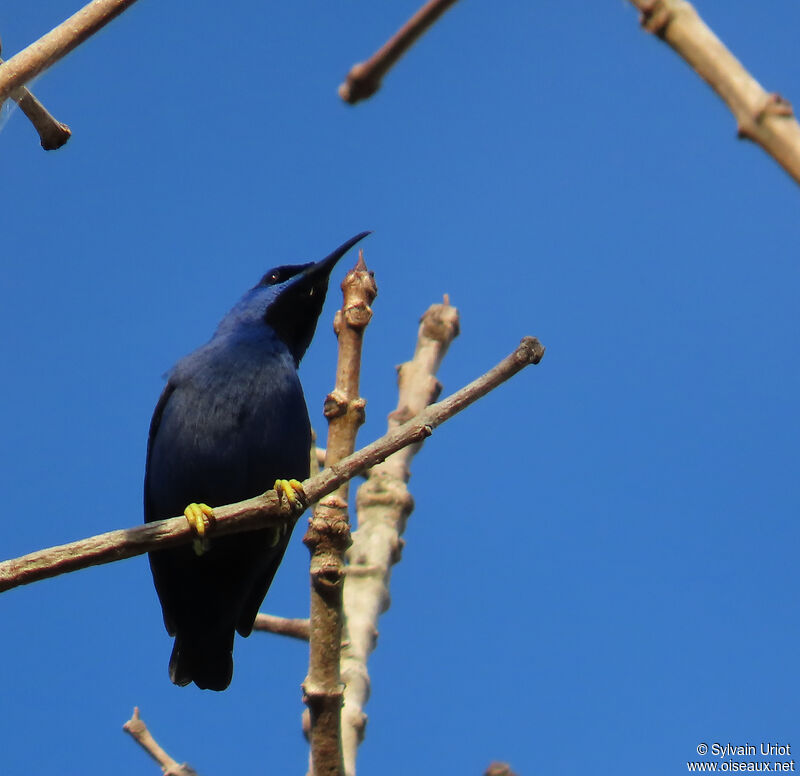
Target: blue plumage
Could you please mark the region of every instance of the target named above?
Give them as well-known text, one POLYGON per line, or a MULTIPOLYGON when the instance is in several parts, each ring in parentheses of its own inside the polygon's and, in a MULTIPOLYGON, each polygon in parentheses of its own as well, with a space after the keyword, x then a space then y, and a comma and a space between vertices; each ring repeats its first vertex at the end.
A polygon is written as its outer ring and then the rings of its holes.
MULTIPOLYGON (((213 507, 252 497, 272 488, 277 478, 305 479, 309 472, 310 426, 304 397, 296 369, 312 338, 325 297, 330 273, 337 260, 367 233, 352 238, 321 262, 273 269, 226 316, 209 342, 175 364, 154 413, 149 435, 144 494, 145 522, 180 515, 190 502, 203 502, 213 507)), ((289 536, 263 530, 211 538, 209 549, 199 556, 190 544, 150 554, 150 562, 167 629, 176 638, 169 666, 172 681, 182 686, 193 681, 201 688, 224 690, 231 681, 234 631, 247 636, 288 544, 289 536)))

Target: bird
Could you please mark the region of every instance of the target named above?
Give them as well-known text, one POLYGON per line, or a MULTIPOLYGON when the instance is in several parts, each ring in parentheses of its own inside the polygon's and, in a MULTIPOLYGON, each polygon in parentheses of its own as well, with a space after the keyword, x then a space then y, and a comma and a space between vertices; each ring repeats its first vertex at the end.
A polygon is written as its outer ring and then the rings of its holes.
POLYGON ((150 566, 168 634, 175 637, 169 664, 170 680, 181 687, 194 682, 199 688, 222 691, 232 682, 234 634, 247 637, 289 542, 291 527, 270 528, 210 537, 214 508, 261 494, 273 488, 301 509, 305 507, 301 481, 309 476, 311 435, 309 416, 297 369, 311 341, 325 300, 330 274, 339 259, 370 232, 362 232, 350 238, 322 261, 274 267, 223 318, 210 340, 175 364, 155 408, 149 429, 144 484, 144 520, 148 523, 184 513, 194 532, 194 542, 149 553, 150 566))

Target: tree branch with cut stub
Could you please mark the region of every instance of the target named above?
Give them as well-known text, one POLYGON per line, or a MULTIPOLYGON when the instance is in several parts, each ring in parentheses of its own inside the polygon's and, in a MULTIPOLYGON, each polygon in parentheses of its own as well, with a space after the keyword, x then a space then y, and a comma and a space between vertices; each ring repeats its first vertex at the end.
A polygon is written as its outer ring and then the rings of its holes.
POLYGON ((41 147, 45 150, 56 150, 62 147, 71 137, 71 131, 69 126, 55 119, 38 99, 24 86, 11 92, 10 97, 18 106, 20 110, 30 121, 39 135, 41 147))
MULTIPOLYGON (((304 482, 303 487, 310 503, 317 501, 343 483, 408 445, 420 442, 432 434, 435 428, 531 364, 539 364, 545 349, 535 337, 525 337, 514 351, 486 373, 447 398, 431 406, 394 430, 304 482)), ((47 578, 89 567, 113 562, 192 541, 195 535, 184 515, 130 528, 118 530, 35 552, 16 558, 0 562, 0 592, 47 578)), ((253 530, 258 528, 277 527, 297 519, 297 513, 287 506, 286 499, 279 501, 274 491, 269 491, 263 495, 240 502, 215 508, 211 535, 253 530)))
MULTIPOLYGON (((421 446, 420 442, 395 453, 369 470, 366 482, 359 488, 357 496, 358 524, 348 556, 347 580, 344 589, 346 633, 342 656, 342 678, 345 684, 342 735, 346 776, 355 775, 357 749, 364 736, 367 715, 362 711, 371 691, 367 661, 376 644, 378 618, 389 606, 389 583, 392 565, 400 559, 401 539, 407 519, 413 508, 413 500, 407 487, 412 459, 421 446)), ((435 375, 451 343, 460 330, 458 312, 445 296, 444 303, 432 305, 421 318, 414 358, 398 367, 398 408, 389 415, 389 433, 394 432, 438 397, 442 387, 435 375)))
MULTIPOLYGON (((9 98, 16 102, 22 113, 29 119, 39 135, 42 148, 46 150, 56 150, 65 144, 71 135, 71 131, 67 125, 57 121, 28 89, 24 86, 16 89, 10 93, 9 98)), ((0 66, 5 61, 0 57, 0 66)), ((2 100, 0 100, 0 107, 2 107, 2 100)), ((3 45, 0 41, 0 50, 3 45)))
MULTIPOLYGON (((310 571, 311 585, 309 671, 303 683, 303 698, 309 713, 308 729, 311 748, 311 772, 316 776, 341 776, 343 772, 341 748, 340 719, 343 694, 339 663, 343 624, 342 601, 345 567, 345 553, 351 542, 348 509, 348 481, 344 481, 333 491, 322 498, 314 508, 304 540, 311 554, 310 571)), ((325 464, 334 466, 353 452, 358 430, 364 421, 365 402, 359 395, 361 361, 364 333, 372 315, 371 305, 378 292, 372 273, 367 268, 360 250, 357 264, 342 281, 343 306, 336 314, 333 326, 339 343, 335 387, 325 400, 324 413, 329 422, 325 464)))
POLYGON ((197 772, 186 763, 180 764, 171 757, 156 741, 141 718, 138 707, 134 707, 133 717, 123 725, 123 730, 129 734, 161 767, 164 776, 197 776, 197 772))
POLYGON ((374 54, 367 60, 353 66, 338 90, 341 99, 351 104, 370 97, 379 90, 383 78, 390 69, 437 19, 457 1, 455 0, 429 0, 374 54))
POLYGON ((133 4, 137 0, 93 0, 58 26, 0 65, 0 103, 67 54, 133 4))
POLYGON ((758 144, 782 166, 796 182, 800 183, 800 126, 794 117, 791 104, 777 93, 768 93, 746 69, 705 23, 691 4, 685 0, 629 0, 641 13, 640 21, 643 27, 667 43, 711 86, 732 112, 737 122, 739 137, 748 139, 758 144))

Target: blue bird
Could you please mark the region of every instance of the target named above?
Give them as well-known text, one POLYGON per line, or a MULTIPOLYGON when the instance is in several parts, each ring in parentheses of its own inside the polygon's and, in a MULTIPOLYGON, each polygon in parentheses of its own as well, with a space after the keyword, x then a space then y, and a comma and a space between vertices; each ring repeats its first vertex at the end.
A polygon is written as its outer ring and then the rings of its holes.
POLYGON ((297 368, 313 337, 334 265, 350 248, 369 233, 364 231, 349 240, 320 262, 272 268, 222 320, 210 341, 178 362, 170 372, 166 386, 156 406, 150 426, 144 487, 144 514, 146 523, 184 513, 197 534, 194 543, 150 553, 150 564, 167 631, 175 640, 169 664, 170 680, 181 686, 194 682, 201 689, 224 690, 231 682, 233 667, 232 653, 235 630, 246 638, 288 545, 290 531, 268 528, 216 537, 209 542, 205 529, 213 514, 212 505, 219 506, 259 495, 273 487, 294 502, 306 504, 299 481, 309 476, 310 423, 297 368))

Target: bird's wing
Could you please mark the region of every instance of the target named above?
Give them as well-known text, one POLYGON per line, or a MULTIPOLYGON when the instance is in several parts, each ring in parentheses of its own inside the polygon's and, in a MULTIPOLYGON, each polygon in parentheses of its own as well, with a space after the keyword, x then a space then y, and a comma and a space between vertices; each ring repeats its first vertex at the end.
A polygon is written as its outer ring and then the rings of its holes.
POLYGON ((144 509, 145 523, 164 518, 162 516, 153 515, 153 506, 151 501, 149 483, 150 460, 153 447, 163 414, 165 408, 176 387, 175 383, 170 379, 164 389, 159 399, 153 414, 150 426, 148 439, 145 472, 144 495, 144 509))

